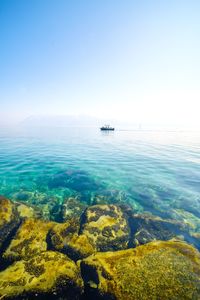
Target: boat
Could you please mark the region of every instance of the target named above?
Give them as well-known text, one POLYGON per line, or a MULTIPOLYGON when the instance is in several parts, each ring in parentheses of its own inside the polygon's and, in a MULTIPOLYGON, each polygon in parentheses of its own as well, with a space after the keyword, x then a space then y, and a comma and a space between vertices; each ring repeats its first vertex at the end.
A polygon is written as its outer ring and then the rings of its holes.
POLYGON ((113 131, 116 129, 114 127, 110 127, 110 125, 105 125, 101 127, 100 130, 105 131, 113 131))

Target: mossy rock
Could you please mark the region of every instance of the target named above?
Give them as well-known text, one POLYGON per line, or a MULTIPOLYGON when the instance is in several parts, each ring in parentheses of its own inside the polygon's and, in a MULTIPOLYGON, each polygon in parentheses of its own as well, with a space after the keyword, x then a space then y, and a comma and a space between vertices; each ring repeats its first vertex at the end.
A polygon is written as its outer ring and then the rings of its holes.
POLYGON ((20 219, 19 214, 13 202, 2 196, 0 196, 0 252, 1 252, 5 242, 8 241, 9 243, 9 240, 12 236, 13 235, 15 230, 18 227, 20 223, 20 219))
POLYGON ((60 299, 61 294, 65 300, 79 299, 83 291, 83 284, 80 275, 79 269, 75 263, 63 254, 51 251, 47 251, 35 256, 28 261, 24 260, 16 262, 5 270, 0 273, 0 299, 53 299, 60 299))
POLYGON ((101 253, 94 254, 80 262, 81 268, 81 272, 87 288, 93 296, 93 298, 98 297, 100 299, 139 300, 160 299, 165 300, 196 299, 200 299, 200 254, 195 248, 183 242, 170 241, 166 242, 160 241, 156 241, 131 249, 113 252, 101 253))
POLYGON ((15 236, 12 240, 9 246, 3 255, 3 258, 11 261, 24 259, 24 260, 28 259, 34 255, 39 254, 39 253, 47 250, 47 235, 49 231, 56 223, 50 222, 46 222, 42 220, 36 219, 25 219, 21 226, 19 228, 15 236))
POLYGON ((87 257, 95 252, 95 248, 93 246, 89 241, 88 237, 86 235, 80 234, 79 236, 79 220, 77 219, 72 219, 67 222, 62 224, 56 224, 49 233, 49 239, 51 244, 51 248, 54 250, 59 251, 66 254, 72 259, 76 261, 76 260, 87 257))
POLYGON ((81 228, 80 232, 88 237, 90 241, 95 247, 97 251, 113 251, 122 249, 126 249, 128 246, 130 232, 128 223, 126 217, 121 208, 115 205, 95 205, 86 209, 81 218, 81 228))

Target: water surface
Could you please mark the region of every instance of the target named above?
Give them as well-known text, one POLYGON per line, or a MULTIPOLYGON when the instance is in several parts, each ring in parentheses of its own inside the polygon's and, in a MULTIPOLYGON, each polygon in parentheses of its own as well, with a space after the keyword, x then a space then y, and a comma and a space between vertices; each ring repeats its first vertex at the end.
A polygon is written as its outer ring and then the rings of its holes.
POLYGON ((64 199, 71 196, 76 197, 89 205, 97 203, 125 203, 130 205, 138 212, 149 212, 162 217, 191 220, 200 227, 199 223, 200 213, 200 132, 146 131, 117 130, 113 132, 102 132, 97 128, 67 128, 45 128, 5 130, 1 130, 0 135, 0 194, 19 201, 45 206, 61 205, 64 199))

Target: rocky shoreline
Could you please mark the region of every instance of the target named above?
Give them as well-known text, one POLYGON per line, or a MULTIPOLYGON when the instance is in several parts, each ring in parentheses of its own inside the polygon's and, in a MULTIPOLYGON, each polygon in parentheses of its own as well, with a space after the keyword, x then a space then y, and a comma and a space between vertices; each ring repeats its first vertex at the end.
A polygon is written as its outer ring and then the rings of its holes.
POLYGON ((200 246, 200 234, 194 233, 191 227, 187 224, 169 219, 165 220, 149 214, 136 214, 130 207, 123 205, 101 204, 87 206, 71 198, 65 200, 62 209, 62 223, 46 220, 38 209, 19 202, 9 200, 2 196, 0 200, 0 299, 104 299, 108 300, 119 299, 133 300, 158 299, 200 299, 200 256, 199 252, 200 246))

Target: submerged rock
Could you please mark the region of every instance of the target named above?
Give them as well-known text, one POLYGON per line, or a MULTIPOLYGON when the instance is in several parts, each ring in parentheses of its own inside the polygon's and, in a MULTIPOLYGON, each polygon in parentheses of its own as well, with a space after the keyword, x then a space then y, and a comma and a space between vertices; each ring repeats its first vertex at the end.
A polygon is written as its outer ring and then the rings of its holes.
POLYGON ((171 220, 165 220, 155 216, 146 214, 133 214, 130 218, 129 220, 131 227, 133 235, 133 245, 134 247, 140 245, 145 244, 154 240, 168 240, 178 236, 179 235, 181 239, 181 234, 185 228, 184 225, 178 222, 171 220))
POLYGON ((129 223, 131 227, 132 235, 130 245, 132 247, 136 247, 136 246, 145 244, 149 242, 157 240, 161 240, 165 241, 173 238, 187 241, 187 242, 192 244, 199 249, 200 245, 200 239, 190 234, 188 225, 182 222, 169 219, 164 219, 152 215, 144 214, 132 214, 129 218, 129 223))
POLYGON ((126 217, 120 207, 113 205, 96 205, 90 207, 86 209, 81 218, 81 228, 80 232, 88 237, 89 241, 94 245, 97 251, 112 251, 122 249, 126 249, 128 245, 130 231, 126 217))
POLYGON ((15 229, 16 230, 20 223, 20 219, 19 214, 17 210, 15 205, 11 201, 6 198, 2 196, 0 196, 0 254, 3 250, 2 249, 4 243, 11 238, 14 233, 15 229))
POLYGON ((170 241, 166 242, 157 241, 131 249, 113 252, 101 253, 94 254, 80 262, 82 276, 85 282, 86 290, 95 298, 108 300, 112 299, 127 300, 139 300, 160 299, 165 300, 196 299, 200 299, 200 254, 196 249, 186 243, 170 241))
POLYGON ((51 244, 51 248, 54 250, 59 251, 66 254, 72 259, 76 261, 76 260, 87 257, 95 252, 95 248, 93 246, 90 242, 87 236, 82 234, 79 235, 79 220, 77 219, 72 219, 67 222, 62 224, 59 224, 55 225, 49 233, 49 239, 51 244))
POLYGON ((38 299, 67 299, 65 300, 79 299, 83 291, 83 285, 79 270, 76 264, 66 256, 63 254, 51 251, 47 251, 35 256, 29 260, 23 260, 16 262, 5 270, 0 273, 0 299, 38 299))
POLYGON ((83 212, 87 207, 88 206, 84 203, 80 201, 76 198, 72 197, 68 197, 70 198, 65 199, 62 206, 61 213, 61 218, 63 222, 67 222, 66 221, 71 219, 72 218, 79 218, 83 212))
POLYGON ((33 217, 39 217, 45 220, 53 220, 57 218, 57 214, 59 214, 58 208, 60 208, 59 203, 59 198, 45 193, 41 193, 37 191, 30 191, 22 190, 12 195, 13 200, 17 203, 21 202, 23 204, 30 207, 34 208, 35 213, 33 217))
POLYGON ((92 198, 91 204, 94 205, 101 205, 114 204, 118 204, 126 202, 127 198, 127 196, 125 192, 119 190, 113 189, 102 189, 97 192, 92 198))
POLYGON ((174 218, 183 222, 190 227, 190 230, 194 232, 200 232, 200 218, 196 216, 192 213, 182 209, 175 209, 174 208, 173 213, 174 218))
POLYGON ((43 203, 45 202, 46 204, 46 199, 47 195, 45 193, 41 193, 36 190, 37 191, 32 191, 21 189, 12 195, 12 199, 17 202, 18 201, 29 204, 30 203, 38 205, 38 204, 43 203))
POLYGON ((50 229, 54 226, 54 222, 47 222, 37 219, 26 219, 19 228, 15 236, 12 240, 9 246, 3 255, 3 258, 10 261, 24 259, 26 260, 34 255, 35 255, 47 250, 47 235, 50 229))
POLYGON ((12 195, 12 197, 15 201, 19 201, 28 202, 34 197, 36 193, 34 192, 27 191, 21 190, 17 192, 12 195))
POLYGON ((68 188, 78 192, 92 191, 97 190, 102 187, 102 184, 101 184, 97 182, 86 172, 82 170, 65 170, 67 171, 63 171, 56 174, 50 179, 48 183, 48 187, 51 189, 58 188, 68 188))
POLYGON ((41 210, 37 207, 32 207, 34 206, 27 205, 23 203, 17 202, 16 204, 15 202, 17 209, 17 210, 19 214, 20 218, 24 219, 27 218, 42 218, 42 214, 41 210))

